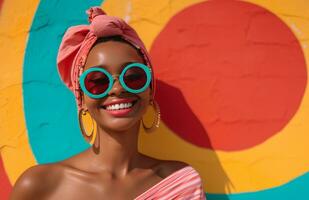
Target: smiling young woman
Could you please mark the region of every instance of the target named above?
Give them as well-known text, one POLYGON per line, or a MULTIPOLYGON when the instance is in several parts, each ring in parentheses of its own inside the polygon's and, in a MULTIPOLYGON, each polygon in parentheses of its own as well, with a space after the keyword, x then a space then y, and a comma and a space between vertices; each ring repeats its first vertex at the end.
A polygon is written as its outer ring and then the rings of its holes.
POLYGON ((183 162, 157 159, 144 155, 138 151, 138 136, 143 116, 146 112, 148 107, 152 105, 158 113, 153 125, 158 126, 160 113, 158 106, 154 99, 155 87, 155 80, 152 66, 147 52, 142 42, 134 30, 121 19, 115 17, 107 16, 99 7, 89 9, 89 17, 90 25, 83 25, 72 27, 66 32, 60 47, 58 57, 58 69, 63 82, 73 91, 78 105, 80 125, 83 135, 93 146, 81 153, 63 161, 56 163, 35 166, 28 169, 18 178, 11 195, 11 200, 36 199, 93 199, 205 199, 201 179, 197 171, 189 165, 183 162), (89 134, 84 128, 83 121, 83 115, 90 115, 96 126, 96 131, 89 134))
MULTIPOLYGON (((138 93, 127 92, 122 85, 119 76, 111 85, 110 90, 103 88, 104 89, 98 88, 105 84, 108 88, 108 83, 113 81, 108 81, 108 76, 99 71, 93 71, 87 74, 87 80, 83 79, 89 86, 91 91, 103 93, 99 90, 105 89, 107 93, 103 98, 93 98, 83 94, 83 107, 88 110, 98 126, 98 132, 109 130, 109 132, 136 132, 140 125, 140 120, 145 113, 150 101, 151 95, 151 91, 150 87, 145 88, 145 90, 138 93), (97 84, 89 85, 95 81, 97 84), (120 108, 124 106, 127 108, 120 108)), ((132 46, 123 42, 115 41, 111 41, 103 42, 96 44, 92 49, 88 55, 84 70, 88 71, 95 68, 106 70, 107 75, 109 73, 114 76, 122 73, 125 67, 130 67, 125 73, 124 77, 128 79, 131 77, 136 83, 141 82, 141 86, 144 86, 146 82, 145 73, 142 68, 136 67, 144 62, 143 59, 132 46), (134 75, 137 77, 132 77, 134 75)), ((125 133, 119 136, 123 138, 125 133)))

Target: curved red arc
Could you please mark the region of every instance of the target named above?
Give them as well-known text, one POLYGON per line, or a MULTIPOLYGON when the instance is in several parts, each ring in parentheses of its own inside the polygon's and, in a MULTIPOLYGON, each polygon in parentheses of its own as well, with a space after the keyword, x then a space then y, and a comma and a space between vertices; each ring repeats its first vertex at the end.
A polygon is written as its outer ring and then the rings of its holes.
POLYGON ((9 195, 12 189, 12 187, 10 183, 4 168, 1 156, 0 157, 0 186, 1 190, 0 191, 0 199, 8 199, 9 197, 9 195))

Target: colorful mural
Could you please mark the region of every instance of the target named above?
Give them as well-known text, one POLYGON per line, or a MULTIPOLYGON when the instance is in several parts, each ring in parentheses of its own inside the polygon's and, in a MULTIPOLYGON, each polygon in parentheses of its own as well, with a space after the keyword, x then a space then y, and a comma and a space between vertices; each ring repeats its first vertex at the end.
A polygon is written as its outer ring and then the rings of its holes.
MULTIPOLYGON (((78 127, 76 107, 72 93, 61 83, 56 70, 56 55, 62 36, 68 27, 76 24, 87 23, 85 10, 92 6, 101 6, 108 14, 118 16, 124 19, 137 30, 150 52, 158 82, 156 97, 162 112, 162 122, 160 128, 152 134, 145 134, 141 128, 139 147, 142 152, 158 158, 181 160, 190 164, 199 171, 203 179, 204 189, 208 199, 228 199, 232 200, 253 199, 309 199, 309 194, 305 188, 309 183, 309 135, 309 126, 306 120, 309 116, 308 66, 309 52, 308 48, 309 22, 308 2, 298 0, 285 0, 281 1, 257 0, 240 1, 232 0, 187 0, 171 1, 159 0, 155 1, 133 0, 94 0, 90 1, 74 0, 59 1, 19 0, 0 0, 0 51, 3 62, 0 68, 0 113, 1 118, 0 157, 0 199, 7 199, 13 185, 21 173, 32 165, 54 162, 67 158, 84 150, 89 147, 81 135, 78 127)), ((146 114, 148 119, 152 120, 152 111, 146 114)))

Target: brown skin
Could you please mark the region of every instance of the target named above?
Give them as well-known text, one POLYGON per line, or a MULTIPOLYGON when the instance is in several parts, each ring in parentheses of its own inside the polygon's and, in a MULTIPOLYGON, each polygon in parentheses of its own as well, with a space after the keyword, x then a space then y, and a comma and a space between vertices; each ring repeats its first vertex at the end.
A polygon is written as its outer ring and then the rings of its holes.
MULTIPOLYGON (((98 133, 95 143, 100 146, 100 151, 96 152, 91 148, 81 153, 61 162, 51 164, 39 165, 30 168, 23 173, 16 182, 10 197, 11 200, 58 199, 66 200, 105 199, 120 199, 122 200, 135 198, 171 174, 187 165, 186 163, 175 161, 169 161, 156 159, 142 154, 138 152, 138 135, 141 118, 145 113, 151 99, 151 88, 139 94, 133 94, 126 92, 121 86, 117 79, 108 95, 108 96, 101 99, 92 99, 86 96, 83 97, 83 108, 88 109, 90 114, 96 122, 98 133), (138 99, 133 112, 129 115, 125 117, 115 117, 110 115, 100 106, 117 98, 127 98, 138 99)), ((119 74, 124 63, 131 62, 138 62, 143 63, 143 60, 134 48, 127 44, 115 41, 110 41, 97 44, 90 52, 85 67, 86 69, 93 66, 101 65, 112 74, 119 74)))

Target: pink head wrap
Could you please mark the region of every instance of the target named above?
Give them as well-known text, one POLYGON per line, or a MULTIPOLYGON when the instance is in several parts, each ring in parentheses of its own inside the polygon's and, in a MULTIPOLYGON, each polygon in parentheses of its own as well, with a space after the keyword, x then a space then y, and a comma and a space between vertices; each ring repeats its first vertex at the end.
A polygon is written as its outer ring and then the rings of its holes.
POLYGON ((82 105, 81 98, 82 93, 80 88, 78 79, 82 72, 89 52, 92 47, 98 38, 118 35, 138 49, 143 55, 147 65, 152 69, 152 84, 153 96, 155 89, 155 81, 152 67, 148 53, 143 43, 133 28, 128 25, 125 21, 119 18, 111 16, 107 16, 105 12, 99 7, 93 7, 86 11, 88 13, 90 25, 81 25, 70 27, 65 33, 59 48, 57 60, 58 71, 62 80, 66 85, 75 95, 79 111, 82 105))

